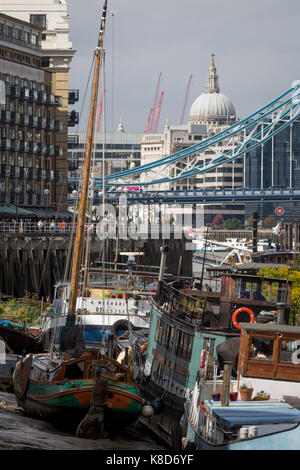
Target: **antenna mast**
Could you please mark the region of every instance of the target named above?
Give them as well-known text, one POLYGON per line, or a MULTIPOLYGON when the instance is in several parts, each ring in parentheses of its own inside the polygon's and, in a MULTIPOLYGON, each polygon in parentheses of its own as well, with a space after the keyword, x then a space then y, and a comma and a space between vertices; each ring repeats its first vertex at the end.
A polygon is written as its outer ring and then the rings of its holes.
POLYGON ((72 318, 72 322, 75 322, 75 315, 78 285, 79 281, 82 252, 85 226, 90 172, 92 147, 93 143, 94 129, 96 119, 97 103, 99 87, 99 77, 104 55, 103 41, 106 23, 107 5, 107 0, 105 0, 102 13, 102 16, 97 48, 95 50, 95 60, 92 93, 89 117, 87 136, 85 152, 82 184, 76 233, 72 264, 68 315, 68 319, 72 318))

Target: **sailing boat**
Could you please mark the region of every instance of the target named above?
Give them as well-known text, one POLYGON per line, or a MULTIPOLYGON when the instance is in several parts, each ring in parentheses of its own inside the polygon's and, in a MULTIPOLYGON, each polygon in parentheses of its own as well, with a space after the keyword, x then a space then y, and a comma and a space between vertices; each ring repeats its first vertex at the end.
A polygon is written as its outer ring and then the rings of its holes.
POLYGON ((132 380, 128 366, 128 353, 122 364, 107 355, 104 342, 98 349, 87 351, 83 339, 82 328, 76 324, 76 303, 80 273, 80 266, 83 247, 89 182, 91 162, 91 152, 93 139, 97 100, 99 85, 99 77, 104 55, 103 42, 106 20, 107 0, 105 0, 103 10, 98 45, 95 51, 93 83, 82 185, 74 248, 73 255, 68 314, 61 338, 60 345, 60 351, 46 354, 26 355, 16 366, 13 377, 14 389, 18 404, 26 413, 58 422, 73 424, 77 426, 77 436, 97 438, 103 435, 103 431, 116 425, 125 426, 135 421, 142 410, 143 400, 132 380))

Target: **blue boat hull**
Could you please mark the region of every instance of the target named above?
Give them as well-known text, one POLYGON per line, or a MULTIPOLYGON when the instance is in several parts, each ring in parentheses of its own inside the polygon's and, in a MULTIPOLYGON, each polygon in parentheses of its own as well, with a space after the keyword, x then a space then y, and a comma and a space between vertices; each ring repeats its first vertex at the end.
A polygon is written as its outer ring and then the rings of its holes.
POLYGON ((202 439, 194 430, 190 423, 188 423, 188 430, 187 434, 188 440, 194 444, 196 450, 269 450, 267 451, 276 450, 300 450, 300 423, 297 424, 291 429, 262 436, 254 437, 256 438, 242 440, 234 442, 225 443, 221 445, 214 445, 202 439))

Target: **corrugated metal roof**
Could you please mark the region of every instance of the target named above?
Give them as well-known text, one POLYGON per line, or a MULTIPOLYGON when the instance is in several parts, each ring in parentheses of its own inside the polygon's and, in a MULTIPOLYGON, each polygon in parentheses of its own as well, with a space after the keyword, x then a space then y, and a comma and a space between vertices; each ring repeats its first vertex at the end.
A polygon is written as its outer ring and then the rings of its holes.
POLYGON ((29 215, 29 217, 31 213, 29 210, 11 205, 6 205, 8 206, 0 206, 0 215, 11 215, 15 217, 17 215, 29 215))
POLYGON ((58 211, 54 209, 48 208, 47 209, 41 208, 32 208, 28 209, 28 208, 17 207, 13 205, 1 206, 0 204, 0 217, 10 217, 15 218, 16 216, 20 217, 21 216, 31 218, 54 219, 73 219, 73 213, 69 211, 65 210, 58 211))

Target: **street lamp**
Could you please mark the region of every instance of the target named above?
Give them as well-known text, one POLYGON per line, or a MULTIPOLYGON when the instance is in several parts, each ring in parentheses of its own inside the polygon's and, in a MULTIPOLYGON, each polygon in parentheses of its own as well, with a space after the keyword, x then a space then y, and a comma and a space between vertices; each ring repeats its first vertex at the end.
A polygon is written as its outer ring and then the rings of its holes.
POLYGON ((43 192, 44 192, 44 194, 46 197, 46 204, 44 205, 48 206, 48 196, 50 192, 51 191, 47 188, 45 188, 43 192))

